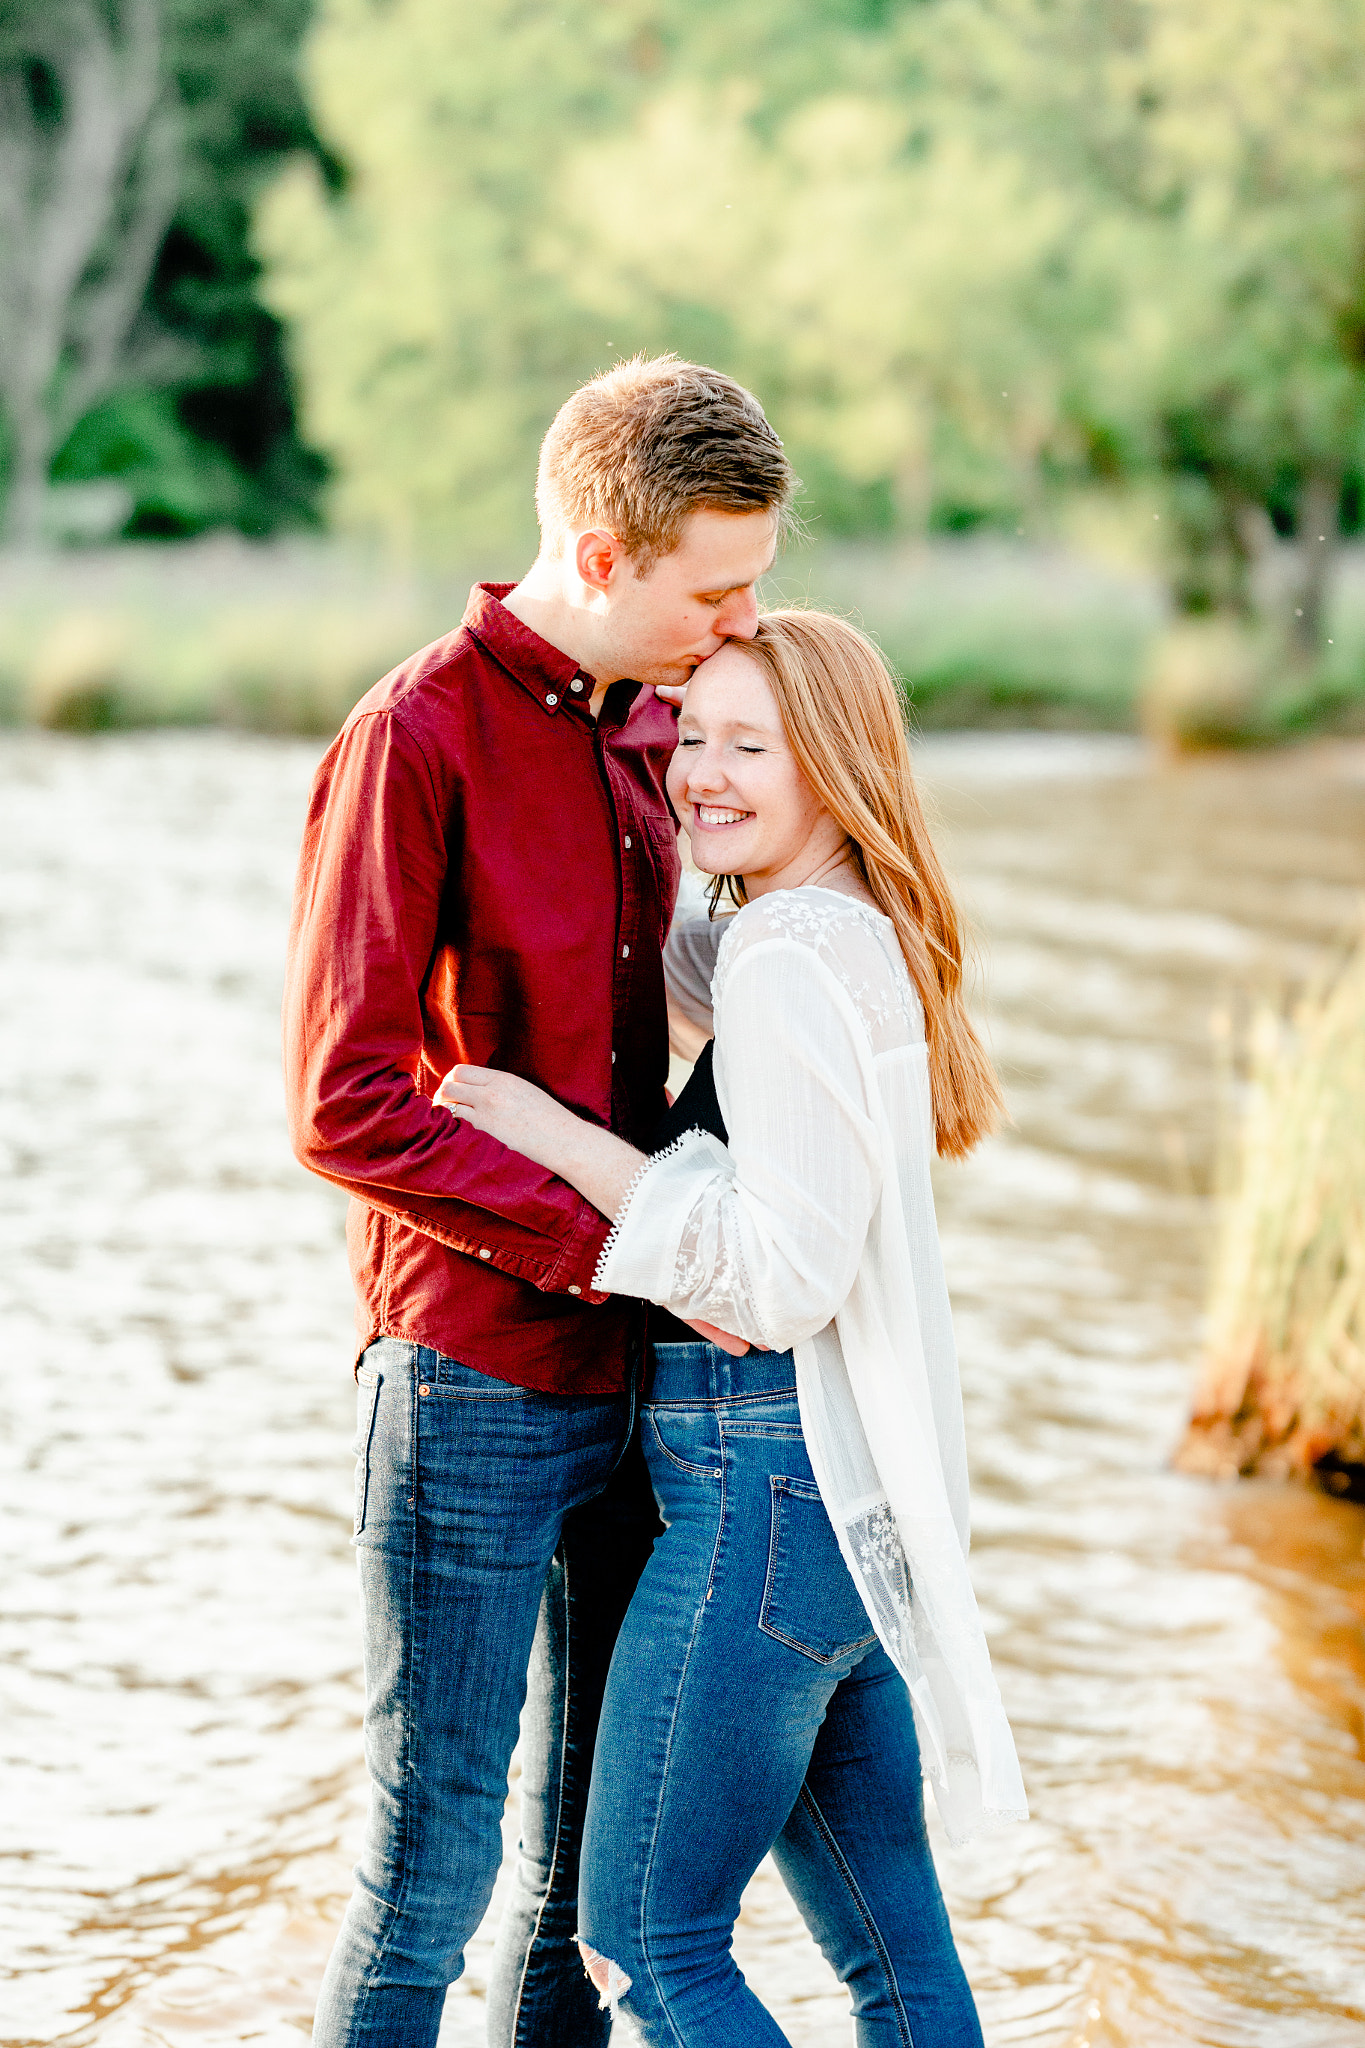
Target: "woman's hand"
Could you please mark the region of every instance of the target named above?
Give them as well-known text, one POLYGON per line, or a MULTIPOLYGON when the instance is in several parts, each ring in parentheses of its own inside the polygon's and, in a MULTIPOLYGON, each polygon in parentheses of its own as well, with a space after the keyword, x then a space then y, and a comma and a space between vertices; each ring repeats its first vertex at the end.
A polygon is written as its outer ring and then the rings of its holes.
POLYGON ((499 1070, 466 1065, 453 1068, 443 1079, 434 1097, 435 1102, 512 1149, 553 1171, 562 1172, 561 1161, 573 1153, 585 1128, 584 1121, 534 1084, 518 1076, 499 1070))
POLYGON ((442 1081, 433 1099, 469 1124, 543 1166, 574 1187, 595 1208, 608 1218, 615 1218, 644 1156, 617 1136, 569 1110, 532 1082, 500 1070, 464 1065, 452 1069, 442 1081))
MULTIPOLYGON (((445 1076, 432 1099, 465 1121, 566 1180, 605 1216, 614 1217, 621 1207, 627 1188, 645 1157, 619 1138, 569 1111, 545 1091, 521 1077, 498 1070, 466 1065, 455 1067, 445 1076)), ((690 1323, 702 1336, 738 1357, 749 1350, 748 1343, 700 1321, 690 1323)))

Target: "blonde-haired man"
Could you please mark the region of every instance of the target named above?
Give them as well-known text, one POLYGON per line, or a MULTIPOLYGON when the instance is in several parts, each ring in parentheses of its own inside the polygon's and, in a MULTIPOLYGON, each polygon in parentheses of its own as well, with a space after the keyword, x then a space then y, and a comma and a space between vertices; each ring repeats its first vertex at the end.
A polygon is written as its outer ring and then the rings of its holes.
POLYGON ((357 705, 318 770, 304 833, 285 995, 285 1061, 293 1141, 300 1160, 353 1195, 347 1232, 359 1321, 356 1531, 364 1611, 370 1818, 355 1891, 329 1966, 314 2029, 317 2048, 435 2048, 444 1998, 493 1891, 509 1762, 533 1661, 525 1735, 523 1849, 490 2001, 490 2041, 503 2048, 602 2048, 610 2028, 574 1951, 578 1837, 606 1662, 657 1522, 640 1461, 630 1455, 642 1312, 593 1287, 607 1226, 571 1188, 432 1103, 440 1078, 457 1062, 508 1067, 635 1143, 646 1142, 664 1107, 667 1041, 661 950, 678 884, 676 829, 664 792, 678 687, 719 646, 755 632, 755 583, 771 564, 795 483, 780 444, 753 396, 719 373, 668 357, 621 364, 571 396, 545 436, 536 488, 542 548, 518 586, 476 585, 460 627, 386 677, 357 705))

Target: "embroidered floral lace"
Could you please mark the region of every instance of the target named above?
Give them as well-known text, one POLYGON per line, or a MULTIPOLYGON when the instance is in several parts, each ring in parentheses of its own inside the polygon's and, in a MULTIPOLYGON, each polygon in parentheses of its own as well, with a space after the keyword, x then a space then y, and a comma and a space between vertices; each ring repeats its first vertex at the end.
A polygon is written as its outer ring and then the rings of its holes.
MULTIPOLYGON (((730 1145, 695 1130, 643 1167, 627 1195, 599 1263, 597 1286, 643 1296, 742 1336, 758 1349, 793 1350, 805 1441, 825 1505, 876 1631, 911 1688, 927 1773, 951 1837, 961 1839, 995 1820, 1024 1816, 1025 1796, 967 1573, 967 1477, 956 1359, 929 1178, 933 1125, 921 1008, 889 921, 870 907, 823 888, 767 895, 728 920, 714 971, 715 1081, 730 1145)), ((692 934, 688 970, 695 985, 705 946, 692 934)))

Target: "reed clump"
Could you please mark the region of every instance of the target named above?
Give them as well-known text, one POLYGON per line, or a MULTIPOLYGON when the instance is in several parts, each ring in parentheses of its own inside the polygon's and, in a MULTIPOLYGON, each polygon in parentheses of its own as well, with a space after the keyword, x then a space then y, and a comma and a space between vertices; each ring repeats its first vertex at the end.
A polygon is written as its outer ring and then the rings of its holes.
POLYGON ((1246 1098, 1232 1146, 1212 1265, 1208 1337, 1192 1419, 1175 1463, 1184 1470, 1228 1477, 1251 1472, 1316 1478, 1335 1492, 1359 1493, 1365 1485, 1365 947, 1363 942, 1333 977, 1306 993, 1285 1015, 1264 1006, 1252 1020, 1246 1098))
POLYGON ((214 539, 173 551, 141 549, 0 561, 0 722, 34 723, 58 731, 89 733, 142 726, 210 724, 278 732, 331 735, 369 687, 405 657, 459 624, 470 582, 456 573, 443 581, 396 574, 323 547, 255 548, 214 539))

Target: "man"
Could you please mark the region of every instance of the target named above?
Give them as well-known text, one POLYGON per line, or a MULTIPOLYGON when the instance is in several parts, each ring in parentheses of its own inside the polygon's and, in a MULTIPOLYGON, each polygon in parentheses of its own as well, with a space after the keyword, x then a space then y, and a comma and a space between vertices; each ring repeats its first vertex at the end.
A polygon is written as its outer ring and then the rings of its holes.
POLYGON ((354 1195, 347 1232, 359 1314, 356 1528, 364 1614, 370 1819, 354 1894, 323 1985, 314 2038, 320 2048, 429 2048, 500 1865, 500 1817, 534 1641, 535 1665, 526 1729, 523 1853, 490 2003, 490 2038, 502 2048, 598 2048, 610 2028, 573 1950, 578 1839, 606 1661, 657 1524, 639 1461, 628 1458, 642 1333, 639 1310, 592 1285, 608 1225, 565 1184, 433 1105, 433 1090, 456 1062, 508 1067, 639 1145, 663 1112, 667 1051, 661 949, 678 883, 676 829, 662 788, 676 720, 654 689, 677 687, 728 639, 753 636, 756 580, 769 568, 794 483, 780 444, 752 396, 717 373, 668 358, 624 364, 578 391, 555 418, 541 452, 537 491, 542 548, 519 586, 476 585, 460 629, 414 657, 361 700, 318 770, 304 836, 284 1007, 292 1140, 300 1160, 354 1195))

